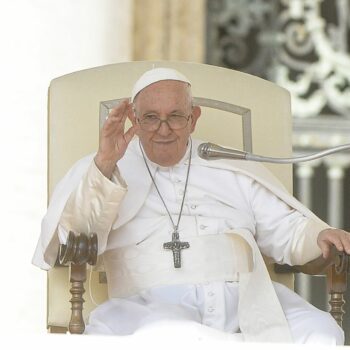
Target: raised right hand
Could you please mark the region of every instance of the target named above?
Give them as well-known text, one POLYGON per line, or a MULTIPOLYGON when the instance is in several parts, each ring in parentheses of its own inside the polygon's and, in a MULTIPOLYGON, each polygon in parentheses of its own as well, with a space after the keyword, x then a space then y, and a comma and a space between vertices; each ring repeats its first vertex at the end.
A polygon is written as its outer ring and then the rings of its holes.
POLYGON ((102 128, 100 134, 99 146, 98 151, 95 157, 95 164, 99 169, 107 178, 111 178, 114 169, 117 161, 121 159, 124 155, 129 143, 135 134, 137 126, 136 125, 131 105, 128 100, 124 100, 114 108, 110 112, 107 119, 102 128), (126 132, 124 131, 125 127, 126 118, 129 118, 133 124, 126 132))

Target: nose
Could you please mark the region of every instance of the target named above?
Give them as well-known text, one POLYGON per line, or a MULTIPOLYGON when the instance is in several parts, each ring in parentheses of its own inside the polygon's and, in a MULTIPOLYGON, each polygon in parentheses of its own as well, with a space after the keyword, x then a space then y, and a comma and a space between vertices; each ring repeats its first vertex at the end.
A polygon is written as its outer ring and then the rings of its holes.
POLYGON ((158 129, 157 133, 161 135, 166 136, 170 134, 171 134, 172 131, 170 127, 169 126, 167 119, 163 120, 160 120, 160 125, 158 129))

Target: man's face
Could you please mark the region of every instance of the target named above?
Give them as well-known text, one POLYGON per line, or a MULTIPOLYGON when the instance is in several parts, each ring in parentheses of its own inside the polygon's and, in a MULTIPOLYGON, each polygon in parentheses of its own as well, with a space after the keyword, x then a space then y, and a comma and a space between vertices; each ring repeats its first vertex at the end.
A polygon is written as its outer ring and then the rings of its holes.
POLYGON ((172 166, 178 163, 185 154, 190 134, 194 131, 197 119, 199 118, 201 112, 198 106, 192 108, 192 98, 190 88, 187 83, 171 80, 164 80, 152 84, 141 91, 137 96, 135 100, 135 114, 139 123, 146 118, 152 118, 157 117, 164 121, 172 116, 181 116, 189 118, 187 125, 181 129, 173 130, 166 122, 162 122, 157 130, 152 131, 146 130, 142 127, 139 127, 137 133, 140 139, 142 145, 149 159, 154 162, 162 166, 172 166))

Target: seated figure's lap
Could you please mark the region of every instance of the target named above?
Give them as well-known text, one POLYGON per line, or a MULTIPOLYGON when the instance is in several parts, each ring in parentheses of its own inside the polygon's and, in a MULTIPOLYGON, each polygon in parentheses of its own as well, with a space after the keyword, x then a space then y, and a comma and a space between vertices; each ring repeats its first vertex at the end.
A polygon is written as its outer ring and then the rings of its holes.
POLYGON ((296 343, 330 344, 344 345, 344 332, 331 315, 327 312, 318 309, 300 297, 300 296, 283 285, 274 282, 274 287, 277 295, 287 319, 291 331, 292 337, 296 343))
POLYGON ((167 295, 165 288, 155 288, 139 295, 134 296, 127 299, 111 299, 98 306, 91 314, 85 333, 90 334, 95 333, 125 335, 132 334, 138 330, 153 323, 165 320, 170 321, 189 321, 201 324, 201 316, 199 310, 194 306, 192 302, 185 303, 180 300, 186 298, 186 292, 182 298, 177 295, 179 292, 167 295))
MULTIPOLYGON (((189 322, 206 325, 204 313, 205 304, 201 296, 203 287, 194 285, 191 287, 178 287, 173 290, 169 287, 157 289, 126 299, 111 299, 98 307, 90 314, 90 321, 86 328, 86 334, 110 334, 123 335, 132 334, 139 330, 161 321, 189 322)), ((295 343, 332 344, 342 345, 344 341, 344 333, 330 314, 314 307, 288 288, 278 283, 273 283, 277 295, 280 301, 290 327, 292 337, 295 343)), ((233 324, 238 324, 237 315, 237 302, 226 301, 226 309, 222 311, 223 320, 221 330, 232 333, 238 329, 229 330, 233 324), (229 305, 232 312, 226 310, 229 305)), ((223 284, 223 290, 226 298, 237 298, 238 284, 223 284)), ((219 329, 221 327, 213 327, 219 329)))

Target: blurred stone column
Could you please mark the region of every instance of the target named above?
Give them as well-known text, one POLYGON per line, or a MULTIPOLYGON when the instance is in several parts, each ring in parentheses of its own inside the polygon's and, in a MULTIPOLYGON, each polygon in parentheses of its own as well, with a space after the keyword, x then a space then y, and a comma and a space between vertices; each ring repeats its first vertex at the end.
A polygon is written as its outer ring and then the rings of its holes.
POLYGON ((168 0, 134 0, 134 35, 133 60, 173 60, 182 61, 203 62, 205 55, 205 32, 206 4, 205 0, 178 0, 174 1, 168 0))
MULTIPOLYGON (((298 184, 298 191, 297 196, 301 203, 303 203, 307 208, 312 208, 312 182, 314 175, 314 168, 315 164, 309 162, 307 163, 296 164, 296 173, 298 184)), ((295 275, 296 281, 296 292, 300 295, 306 300, 311 301, 312 294, 311 285, 311 281, 308 275, 300 273, 295 275)))
POLYGON ((344 224, 343 215, 344 192, 344 188, 343 183, 345 170, 349 165, 350 161, 348 160, 348 156, 340 155, 331 157, 330 157, 324 161, 327 166, 328 193, 327 220, 328 224, 334 227, 343 228, 344 224))

